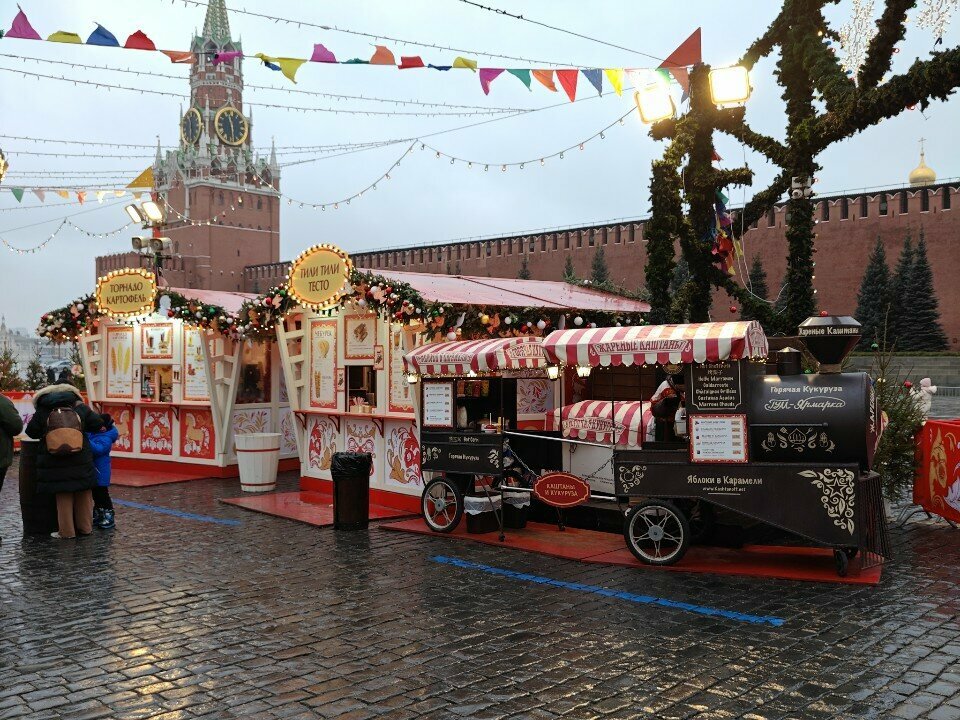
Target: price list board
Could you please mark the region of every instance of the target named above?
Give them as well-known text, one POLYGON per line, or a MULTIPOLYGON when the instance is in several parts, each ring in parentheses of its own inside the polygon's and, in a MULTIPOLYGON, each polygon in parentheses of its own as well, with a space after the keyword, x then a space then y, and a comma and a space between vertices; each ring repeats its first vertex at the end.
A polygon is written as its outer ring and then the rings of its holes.
POLYGON ((691 369, 691 390, 689 398, 691 412, 701 412, 736 411, 742 405, 742 382, 740 362, 724 361, 695 365, 691 369))
POLYGON ((727 415, 709 414, 690 415, 690 462, 701 463, 744 463, 748 462, 747 451, 747 428, 746 415, 738 414, 727 415))

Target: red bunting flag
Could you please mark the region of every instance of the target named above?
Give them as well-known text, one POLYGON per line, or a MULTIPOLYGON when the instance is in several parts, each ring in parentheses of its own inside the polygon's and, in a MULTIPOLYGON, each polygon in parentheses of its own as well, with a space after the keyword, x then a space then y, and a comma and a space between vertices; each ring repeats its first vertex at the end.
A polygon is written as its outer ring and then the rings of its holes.
POLYGON ((556 76, 572 103, 575 99, 577 82, 579 73, 579 70, 574 69, 556 70, 556 76))
POLYGON ((675 49, 663 62, 659 67, 667 69, 681 67, 685 68, 702 62, 701 41, 701 28, 697 28, 694 32, 675 49))
POLYGON ((152 40, 144 33, 139 30, 129 36, 124 44, 124 48, 129 49, 134 49, 152 51, 156 51, 156 47, 152 40))
POLYGON ((406 69, 421 68, 425 67, 422 58, 419 56, 401 56, 401 62, 398 68, 401 69, 406 69))

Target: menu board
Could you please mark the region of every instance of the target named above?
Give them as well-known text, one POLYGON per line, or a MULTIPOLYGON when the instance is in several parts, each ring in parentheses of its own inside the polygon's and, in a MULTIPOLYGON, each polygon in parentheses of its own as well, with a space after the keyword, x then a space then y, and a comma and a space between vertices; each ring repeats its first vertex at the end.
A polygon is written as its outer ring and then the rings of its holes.
POLYGON ((133 356, 133 326, 109 326, 107 330, 107 353, 108 351, 105 395, 107 399, 132 399, 134 395, 133 356))
POLYGON ((348 360, 368 360, 373 361, 375 356, 374 348, 377 343, 377 324, 378 316, 374 314, 367 315, 344 315, 345 349, 344 357, 348 360))
POLYGON ((694 365, 691 370, 691 390, 689 394, 690 410, 695 411, 733 411, 739 408, 742 402, 740 362, 721 361, 694 365))
POLYGON ((454 419, 454 387, 452 382, 445 383, 425 383, 423 387, 423 427, 452 428, 454 419))
POLYGON ((310 406, 316 408, 337 409, 336 366, 337 347, 336 342, 337 320, 313 320, 310 325, 310 363, 309 402, 310 406))
POLYGON ((171 323, 145 323, 140 326, 141 330, 141 358, 145 360, 160 359, 173 359, 173 327, 171 323))
POLYGON ((412 392, 413 388, 406 380, 403 360, 404 350, 402 325, 391 325, 388 348, 389 358, 389 373, 388 377, 389 387, 389 413, 410 413, 414 409, 412 392))
POLYGON ((200 329, 185 327, 183 337, 183 360, 184 374, 182 394, 184 401, 207 401, 209 397, 203 350, 204 337, 200 329))
POLYGON ((747 452, 746 415, 740 414, 721 415, 713 414, 695 414, 689 416, 690 428, 690 454, 691 462, 708 463, 747 463, 747 452))

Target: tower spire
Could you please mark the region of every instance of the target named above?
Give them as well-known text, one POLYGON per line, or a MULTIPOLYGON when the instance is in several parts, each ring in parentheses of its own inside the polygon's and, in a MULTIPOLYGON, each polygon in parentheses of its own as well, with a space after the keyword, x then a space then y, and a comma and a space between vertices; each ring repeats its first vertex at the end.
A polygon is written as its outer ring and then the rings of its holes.
POLYGON ((219 43, 226 43, 231 39, 229 24, 225 0, 209 0, 203 28, 203 36, 210 38, 219 43))

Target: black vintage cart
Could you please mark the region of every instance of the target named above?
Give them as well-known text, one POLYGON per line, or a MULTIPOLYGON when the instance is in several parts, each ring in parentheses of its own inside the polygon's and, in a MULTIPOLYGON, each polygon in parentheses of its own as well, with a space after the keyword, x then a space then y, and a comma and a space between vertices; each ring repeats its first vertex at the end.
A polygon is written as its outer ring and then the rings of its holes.
POLYGON ((562 367, 663 366, 677 378, 676 393, 686 415, 659 422, 654 438, 636 450, 613 449, 615 493, 619 501, 629 506, 624 523, 625 542, 637 559, 650 564, 673 564, 682 558, 692 539, 690 508, 721 507, 787 531, 811 542, 833 548, 838 574, 846 574, 849 559, 862 552, 864 566, 890 555, 879 476, 871 470, 873 454, 882 426, 870 379, 865 373, 839 373, 840 363, 859 338, 859 325, 849 317, 814 317, 799 328, 809 350, 820 362, 820 373, 801 373, 797 352, 783 352, 778 367, 766 363, 767 340, 756 322, 715 323, 560 331, 549 336, 542 346, 548 361, 562 367))

